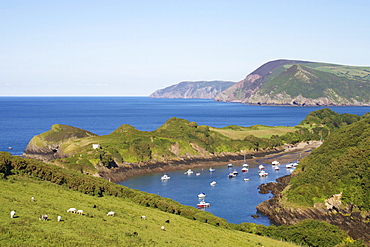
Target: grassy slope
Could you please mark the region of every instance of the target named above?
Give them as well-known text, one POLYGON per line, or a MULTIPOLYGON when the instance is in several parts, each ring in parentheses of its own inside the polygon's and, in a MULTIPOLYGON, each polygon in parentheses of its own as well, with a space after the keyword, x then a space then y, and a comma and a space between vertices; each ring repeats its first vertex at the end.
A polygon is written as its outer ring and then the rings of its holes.
POLYGON ((286 196, 290 202, 305 206, 312 206, 314 203, 321 202, 335 194, 343 192, 343 202, 356 204, 362 209, 366 211, 370 211, 370 158, 370 149, 368 148, 370 144, 370 113, 366 114, 358 121, 343 127, 332 133, 325 141, 321 147, 313 151, 309 156, 302 160, 301 164, 297 169, 297 175, 292 179, 288 189, 285 192, 286 196))
POLYGON ((167 213, 154 209, 137 205, 124 199, 110 196, 100 197, 95 197, 84 194, 47 182, 33 180, 18 176, 11 176, 8 180, 0 179, 0 202, 0 246, 7 246, 135 246, 259 246, 293 246, 293 245, 273 240, 268 238, 213 226, 184 218, 180 216, 167 213), (83 216, 65 212, 70 206, 85 210, 83 216), (41 221, 37 218, 42 214, 48 214, 50 221, 41 221), (12 209, 17 211, 16 218, 10 220, 9 213, 12 209), (105 214, 112 209, 116 213, 116 217, 109 217, 105 214), (58 215, 62 215, 62 221, 58 223, 56 219, 58 215), (145 215, 148 220, 142 220, 140 215, 145 215), (29 199, 33 196, 37 199, 33 202, 29 199), (165 231, 160 230, 162 225, 166 227, 165 231), (138 232, 137 237, 132 233, 138 232), (164 222, 170 219, 170 223, 164 222))

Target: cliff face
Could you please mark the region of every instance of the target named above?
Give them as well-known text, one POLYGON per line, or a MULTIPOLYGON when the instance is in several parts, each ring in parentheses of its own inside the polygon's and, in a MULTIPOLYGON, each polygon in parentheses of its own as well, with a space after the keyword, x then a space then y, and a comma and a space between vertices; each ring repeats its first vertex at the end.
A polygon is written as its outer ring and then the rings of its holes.
POLYGON ((190 82, 184 81, 166 88, 158 90, 150 95, 149 97, 156 98, 193 98, 212 99, 221 92, 236 83, 233 82, 225 81, 200 81, 190 82))
POLYGON ((361 214, 354 205, 350 204, 346 205, 341 204, 340 195, 333 195, 333 197, 327 199, 325 204, 315 204, 314 207, 304 208, 295 208, 284 204, 281 192, 288 185, 292 175, 288 175, 277 180, 279 182, 266 184, 260 186, 261 193, 273 192, 274 197, 267 201, 263 202, 257 206, 257 210, 268 216, 274 223, 281 225, 288 225, 295 224, 305 219, 313 219, 327 222, 337 226, 348 233, 353 239, 363 239, 368 246, 370 246, 370 212, 365 215, 361 214))

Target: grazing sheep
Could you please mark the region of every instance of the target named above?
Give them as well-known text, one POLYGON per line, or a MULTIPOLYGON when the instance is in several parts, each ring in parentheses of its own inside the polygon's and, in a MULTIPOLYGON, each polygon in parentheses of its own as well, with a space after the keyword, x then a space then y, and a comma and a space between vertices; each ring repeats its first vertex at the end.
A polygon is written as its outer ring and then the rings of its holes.
POLYGON ((16 213, 14 210, 10 212, 10 218, 14 218, 14 217, 16 213))
POLYGON ((47 221, 48 219, 48 215, 41 215, 39 218, 39 220, 43 220, 47 221))
POLYGON ((165 223, 170 223, 170 220, 166 220, 165 223))
POLYGON ((60 222, 62 217, 60 216, 58 216, 57 219, 58 222, 60 222))
POLYGON ((35 201, 35 198, 33 197, 31 197, 31 201, 35 201))
POLYGON ((82 215, 83 214, 83 210, 77 210, 77 212, 75 213, 82 215))
POLYGON ((70 208, 66 211, 69 212, 76 213, 76 208, 70 208))
POLYGON ((107 213, 107 216, 115 216, 115 212, 111 211, 107 213))
POLYGON ((163 226, 161 226, 161 228, 164 232, 165 231, 165 227, 163 226))
POLYGON ((141 219, 146 220, 146 216, 141 216, 141 219))

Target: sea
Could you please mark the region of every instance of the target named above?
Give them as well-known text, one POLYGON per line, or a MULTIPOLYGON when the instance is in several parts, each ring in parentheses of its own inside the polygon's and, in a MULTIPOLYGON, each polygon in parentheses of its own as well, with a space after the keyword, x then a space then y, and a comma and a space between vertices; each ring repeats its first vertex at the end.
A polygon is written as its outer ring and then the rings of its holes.
MULTIPOLYGON (((34 136, 50 130, 53 124, 64 124, 84 129, 99 135, 107 135, 123 124, 129 124, 141 131, 153 131, 163 124, 171 117, 181 118, 204 125, 220 128, 230 125, 249 126, 258 124, 270 126, 296 126, 311 112, 325 107, 273 106, 254 106, 235 103, 227 103, 204 99, 161 99, 145 97, 0 97, 0 151, 5 151, 15 155, 21 156, 31 138, 34 136)), ((238 170, 240 175, 232 179, 226 178, 230 168, 224 167, 217 167, 215 172, 210 173, 207 169, 194 170, 194 174, 185 175, 183 171, 169 172, 170 180, 163 182, 159 179, 162 174, 154 174, 135 177, 121 182, 122 185, 171 198, 183 204, 196 207, 198 201, 197 194, 204 192, 208 196, 204 199, 212 204, 206 210, 233 223, 249 222, 267 225, 272 224, 266 217, 262 215, 256 219, 251 215, 259 215, 255 208, 257 204, 269 198, 270 194, 261 195, 256 191, 259 184, 273 181, 277 178, 290 173, 288 169, 280 169, 277 173, 272 169, 271 164, 266 164, 266 170, 270 174, 265 178, 259 178, 257 168, 251 166, 248 173, 241 174, 242 161, 233 168, 238 170), (218 182, 215 186, 210 186, 209 183, 214 180, 218 182), (244 177, 248 177, 250 181, 244 181, 244 177), (196 177, 195 173, 202 174, 196 177)), ((328 107, 336 112, 362 115, 370 111, 370 107, 328 107)))

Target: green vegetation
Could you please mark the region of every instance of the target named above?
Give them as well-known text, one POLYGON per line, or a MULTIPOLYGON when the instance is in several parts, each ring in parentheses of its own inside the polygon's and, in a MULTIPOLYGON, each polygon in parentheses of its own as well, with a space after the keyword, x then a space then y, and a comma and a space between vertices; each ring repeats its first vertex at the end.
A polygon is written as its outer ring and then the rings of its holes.
MULTIPOLYGON (((327 108, 310 113, 297 127, 271 127, 259 125, 248 127, 244 127, 232 125, 220 129, 207 126, 200 126, 196 123, 182 119, 172 118, 156 130, 150 132, 140 131, 129 125, 123 125, 108 135, 100 136, 88 136, 80 138, 66 138, 73 135, 73 128, 56 128, 32 138, 29 145, 36 149, 37 143, 41 149, 47 146, 58 146, 56 155, 61 158, 51 161, 60 166, 92 174, 97 172, 97 166, 104 166, 110 168, 129 163, 164 161, 172 159, 186 158, 190 156, 199 156, 210 154, 218 154, 226 152, 237 153, 275 148, 285 144, 294 144, 307 141, 324 139, 334 130, 358 121, 360 116, 349 114, 338 114, 327 108), (93 149, 92 144, 99 144, 101 148, 93 149)), ((77 129, 78 134, 84 130, 77 129)), ((54 150, 49 150, 48 152, 54 154, 54 150)))
MULTIPOLYGON (((350 116, 344 115, 344 120, 355 123, 346 125, 345 122, 334 121, 338 124, 326 124, 329 126, 342 126, 341 128, 334 130, 321 146, 321 147, 313 151, 309 156, 302 160, 301 164, 297 170, 297 174, 291 181, 289 188, 284 192, 287 200, 298 205, 311 206, 315 203, 323 203, 325 199, 341 192, 343 193, 342 199, 343 203, 352 203, 358 206, 360 210, 370 211, 370 155, 370 115, 368 112, 358 121, 350 116)), ((312 118, 320 114, 311 114, 312 118)), ((328 119, 327 117, 322 119, 328 119)))
POLYGON ((303 222, 295 226, 285 227, 266 226, 247 223, 237 225, 228 223, 224 220, 211 214, 192 207, 182 205, 171 200, 111 183, 100 178, 93 177, 73 171, 31 160, 12 156, 8 153, 0 152, 0 185, 2 189, 0 209, 1 214, 0 221, 0 246, 231 246, 292 246, 292 244, 271 239, 259 235, 269 236, 277 239, 304 245, 317 246, 360 246, 361 242, 350 239, 344 232, 333 226, 323 223, 312 221, 303 222), (83 215, 72 214, 65 211, 72 206, 85 211, 83 215), (49 221, 37 220, 43 214, 48 214, 49 221), (10 210, 16 210, 16 218, 10 219, 9 214, 10 210), (117 216, 111 217, 106 215, 108 211, 114 211, 117 216), (62 216, 62 221, 57 223, 56 216, 62 216), (146 216, 147 220, 141 220, 142 214, 146 216), (165 231, 161 230, 162 224, 166 227, 165 231), (35 201, 31 201, 30 197, 35 197, 35 201))
POLYGON ((279 94, 284 92, 293 97, 300 95, 307 98, 316 99, 330 95, 331 99, 338 103, 344 98, 349 99, 351 103, 354 99, 363 102, 370 102, 370 96, 368 93, 370 90, 370 83, 366 78, 348 77, 344 75, 342 76, 330 72, 326 72, 322 70, 314 69, 307 67, 311 64, 300 65, 302 64, 295 64, 269 81, 264 84, 258 94, 268 94, 272 92, 275 94, 279 94), (329 94, 333 91, 336 93, 329 94))

